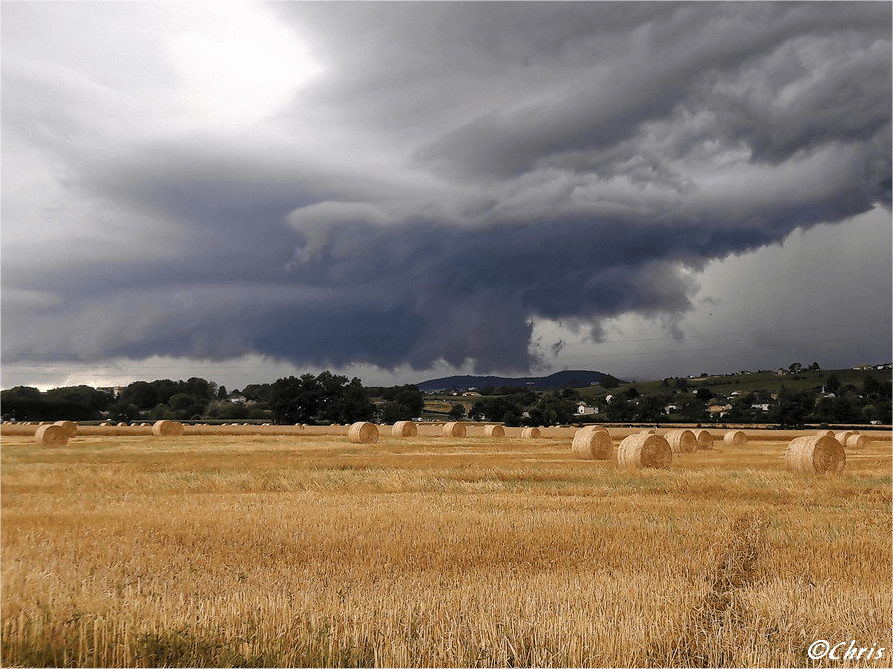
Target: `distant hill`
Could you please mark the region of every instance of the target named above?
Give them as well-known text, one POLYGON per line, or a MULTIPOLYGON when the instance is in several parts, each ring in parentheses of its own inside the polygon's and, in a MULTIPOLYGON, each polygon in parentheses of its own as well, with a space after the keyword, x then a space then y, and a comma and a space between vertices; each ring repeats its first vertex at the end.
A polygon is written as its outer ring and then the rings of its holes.
POLYGON ((448 391, 453 389, 482 388, 489 386, 497 387, 531 387, 537 390, 545 390, 560 389, 566 387, 585 387, 592 384, 597 384, 611 375, 596 371, 569 370, 559 372, 543 377, 524 377, 512 378, 508 377, 457 375, 430 380, 415 384, 421 391, 426 392, 448 391))

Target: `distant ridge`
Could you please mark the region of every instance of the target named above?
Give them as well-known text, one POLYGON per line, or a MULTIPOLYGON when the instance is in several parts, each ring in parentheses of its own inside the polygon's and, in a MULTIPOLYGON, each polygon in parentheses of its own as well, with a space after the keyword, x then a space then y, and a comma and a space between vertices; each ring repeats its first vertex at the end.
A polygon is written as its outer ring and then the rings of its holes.
POLYGON ((599 383, 610 375, 596 371, 574 370, 568 370, 559 372, 543 377, 513 377, 457 375, 430 380, 414 384, 423 392, 449 391, 454 389, 459 390, 470 388, 483 388, 488 386, 499 387, 531 387, 537 390, 545 390, 560 389, 566 387, 582 387, 599 383))

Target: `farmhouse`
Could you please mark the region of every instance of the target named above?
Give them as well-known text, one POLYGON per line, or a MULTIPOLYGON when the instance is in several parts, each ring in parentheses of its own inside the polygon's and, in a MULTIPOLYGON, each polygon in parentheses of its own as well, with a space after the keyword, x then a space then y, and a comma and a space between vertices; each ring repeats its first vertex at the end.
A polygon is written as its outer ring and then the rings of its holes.
POLYGON ((591 415, 600 413, 598 407, 592 407, 588 406, 585 402, 579 402, 576 413, 579 415, 591 415))
POLYGON ((707 412, 712 416, 716 416, 723 417, 728 411, 732 409, 732 404, 726 404, 724 405, 712 405, 708 407, 707 412))

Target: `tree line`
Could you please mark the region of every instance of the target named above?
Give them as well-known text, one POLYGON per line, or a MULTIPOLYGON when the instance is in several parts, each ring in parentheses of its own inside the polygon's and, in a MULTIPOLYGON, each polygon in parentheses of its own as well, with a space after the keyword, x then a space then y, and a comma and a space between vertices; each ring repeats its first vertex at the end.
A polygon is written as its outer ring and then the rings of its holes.
MULTIPOLYGON (((386 424, 422 417, 426 401, 416 386, 364 387, 358 378, 351 379, 325 371, 318 375, 288 376, 272 383, 252 384, 232 392, 206 379, 135 381, 115 393, 82 385, 42 391, 32 387, 19 386, 0 393, 3 420, 32 421, 74 420, 79 421, 110 420, 114 422, 168 419, 187 421, 255 420, 284 424, 343 424, 367 419, 386 424)), ((859 383, 842 384, 834 374, 823 378, 821 392, 781 387, 779 391, 755 390, 730 399, 699 383, 693 389, 688 379, 664 379, 658 387, 649 387, 649 392, 640 392, 634 384, 618 387, 617 379, 606 379, 597 397, 590 390, 569 388, 552 391, 537 391, 527 387, 482 388, 476 400, 453 403, 445 417, 454 420, 495 421, 511 426, 537 426, 599 421, 618 423, 708 423, 715 419, 706 410, 715 402, 726 407, 720 421, 732 423, 772 423, 784 425, 891 422, 891 381, 866 372, 859 383), (598 408, 598 415, 581 416, 576 412, 581 401, 598 408)))
POLYGON ((243 390, 230 392, 225 387, 204 379, 136 381, 122 388, 117 394, 83 385, 53 389, 43 392, 34 387, 18 386, 0 393, 3 420, 46 421, 65 420, 84 421, 107 420, 118 422, 167 419, 188 421, 209 420, 265 420, 279 424, 347 423, 376 418, 389 422, 416 418, 422 414, 424 402, 421 392, 412 384, 387 388, 364 388, 358 377, 351 379, 325 371, 318 375, 289 376, 270 383, 248 385, 243 390))

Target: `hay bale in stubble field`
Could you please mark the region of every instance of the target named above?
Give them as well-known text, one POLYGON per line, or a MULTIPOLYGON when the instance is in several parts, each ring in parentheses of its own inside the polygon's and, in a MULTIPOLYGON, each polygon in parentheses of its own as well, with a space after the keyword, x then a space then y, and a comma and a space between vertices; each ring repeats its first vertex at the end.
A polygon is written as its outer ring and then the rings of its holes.
POLYGON ((483 433, 484 437, 491 438, 500 438, 505 436, 505 428, 501 425, 485 425, 483 433))
POLYGON ((464 424, 460 422, 449 422, 444 424, 443 429, 443 436, 458 438, 462 438, 466 436, 466 428, 464 424))
POLYGON ((746 445, 748 441, 747 437, 743 431, 739 430, 731 430, 726 432, 723 438, 724 443, 728 445, 739 446, 746 445))
POLYGON ((68 437, 69 438, 76 436, 78 429, 78 423, 71 421, 62 420, 54 422, 53 424, 61 427, 65 430, 68 437))
POLYGON ((846 442, 842 444, 844 446, 848 448, 856 448, 871 446, 872 441, 869 436, 856 432, 847 437, 846 442))
POLYGON ((412 437, 417 436, 418 430, 417 425, 412 421, 397 421, 392 428, 392 436, 397 437, 412 437))
POLYGON ((673 456, 673 452, 667 440, 661 436, 642 432, 625 437, 619 446, 617 456, 617 463, 620 468, 631 471, 643 468, 670 468, 673 456))
POLYGON ((698 450, 712 450, 714 447, 714 436, 706 429, 697 429, 693 431, 698 443, 698 450))
POLYGON ((527 439, 533 439, 541 437, 541 431, 536 427, 527 427, 522 430, 521 437, 527 439))
POLYGON ((352 443, 363 444, 368 444, 377 443, 379 436, 379 432, 377 426, 370 422, 360 421, 352 424, 348 433, 349 438, 352 443))
POLYGON ((833 431, 829 430, 820 430, 816 432, 816 436, 822 436, 835 437, 835 435, 833 431))
POLYGON ((184 429, 182 424, 177 421, 165 420, 157 420, 152 427, 152 432, 154 436, 179 436, 183 435, 184 429))
POLYGON ((843 447, 847 447, 847 441, 850 436, 854 434, 858 434, 858 432, 852 431, 842 431, 834 434, 834 436, 843 447))
POLYGON ((35 441, 39 446, 48 447, 54 447, 65 446, 69 438, 69 434, 63 426, 54 424, 48 424, 39 426, 35 433, 35 441))
POLYGON ((694 433, 689 429, 677 429, 666 432, 665 438, 669 444, 673 453, 692 453, 698 451, 698 440, 694 433))
POLYGON ((611 458, 613 454, 613 441, 611 437, 605 429, 592 429, 588 427, 579 430, 576 432, 572 442, 572 451, 578 458, 585 459, 607 460, 611 458))
POLYGON ((845 466, 846 456, 843 448, 836 438, 822 435, 795 437, 788 445, 785 455, 786 463, 789 470, 800 473, 820 474, 841 472, 845 466))

